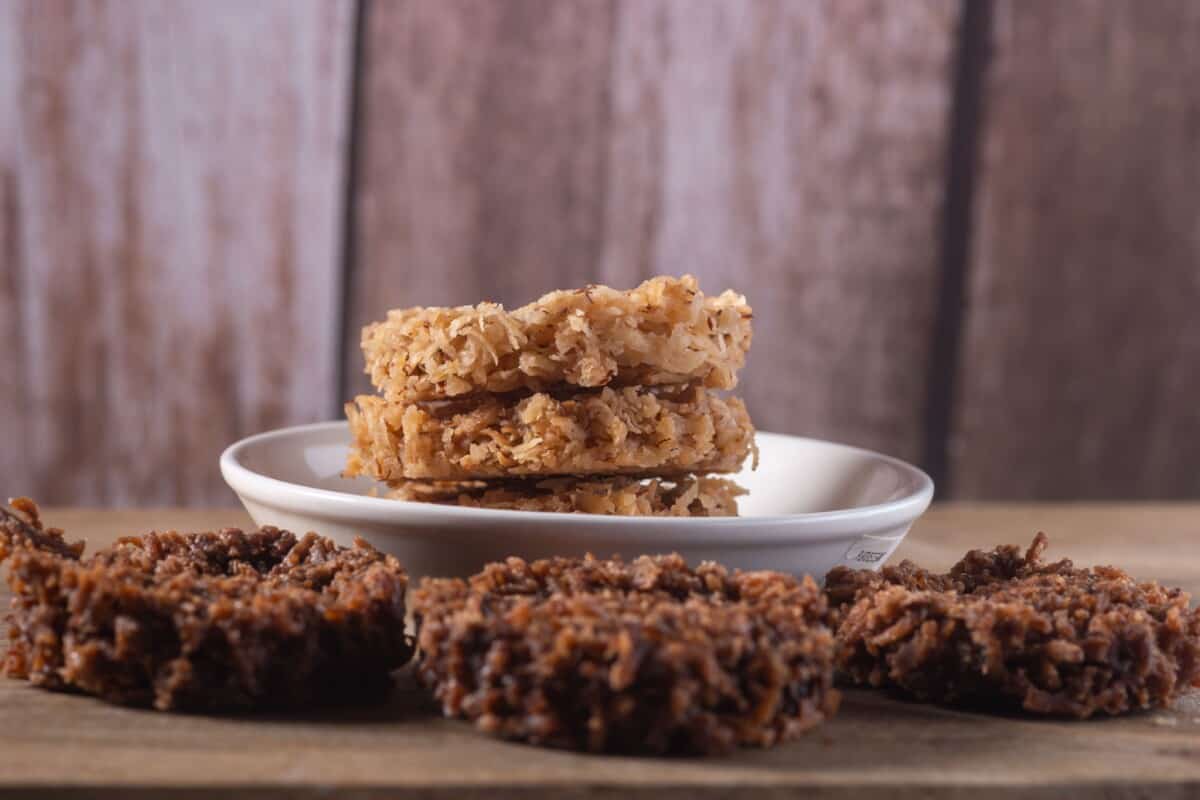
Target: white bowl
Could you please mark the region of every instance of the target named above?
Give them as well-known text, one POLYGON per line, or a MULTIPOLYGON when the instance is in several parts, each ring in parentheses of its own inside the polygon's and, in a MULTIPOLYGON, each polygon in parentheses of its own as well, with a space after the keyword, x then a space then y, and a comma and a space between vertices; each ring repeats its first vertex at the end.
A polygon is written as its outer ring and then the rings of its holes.
POLYGON ((341 478, 350 437, 346 422, 330 422, 287 428, 252 436, 229 446, 219 458, 222 474, 257 524, 277 526, 299 532, 315 531, 347 545, 357 535, 399 558, 412 575, 466 576, 488 563, 514 555, 529 559, 554 555, 619 554, 628 559, 644 553, 678 552, 694 565, 705 559, 748 570, 770 569, 821 577, 836 564, 879 568, 932 500, 933 482, 923 471, 899 460, 859 448, 806 438, 759 432, 760 466, 733 477, 750 492, 738 501, 742 516, 705 518, 631 517, 483 509, 391 500, 364 495, 376 484, 366 479, 341 478))

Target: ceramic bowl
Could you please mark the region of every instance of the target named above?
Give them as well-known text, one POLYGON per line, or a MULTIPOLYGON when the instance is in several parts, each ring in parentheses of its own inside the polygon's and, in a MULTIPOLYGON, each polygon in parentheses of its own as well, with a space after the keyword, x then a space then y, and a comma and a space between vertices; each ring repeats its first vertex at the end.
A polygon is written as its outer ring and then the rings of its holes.
POLYGON ((357 535, 399 558, 413 576, 466 576, 486 563, 514 555, 529 559, 557 555, 620 555, 628 559, 646 553, 678 552, 694 565, 705 559, 748 570, 771 569, 820 577, 837 564, 876 569, 885 562, 932 499, 933 483, 923 471, 897 459, 859 448, 808 438, 759 432, 760 466, 733 477, 750 492, 738 501, 742 516, 705 518, 630 517, 482 509, 393 500, 367 496, 374 484, 371 480, 341 478, 350 437, 346 422, 330 422, 287 428, 252 436, 230 446, 220 457, 221 474, 258 525, 273 525, 298 532, 315 531, 348 545, 357 535))

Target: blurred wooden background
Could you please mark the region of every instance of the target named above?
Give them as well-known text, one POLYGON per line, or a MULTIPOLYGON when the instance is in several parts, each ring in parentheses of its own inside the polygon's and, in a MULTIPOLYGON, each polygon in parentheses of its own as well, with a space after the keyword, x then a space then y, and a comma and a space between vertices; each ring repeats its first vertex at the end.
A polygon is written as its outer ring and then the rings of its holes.
POLYGON ((463 0, 215 0, 2 0, 0 7, 0 325, 6 356, 0 375, 0 490, 67 504, 231 503, 215 465, 222 446, 252 431, 337 416, 342 400, 363 387, 356 331, 390 306, 498 300, 516 305, 550 289, 600 281, 626 287, 651 274, 695 272, 709 291, 738 287, 756 308, 756 341, 743 389, 759 427, 833 438, 887 451, 927 466, 949 498, 1179 498, 1200 496, 1200 118, 1200 3, 1189 0, 463 0))

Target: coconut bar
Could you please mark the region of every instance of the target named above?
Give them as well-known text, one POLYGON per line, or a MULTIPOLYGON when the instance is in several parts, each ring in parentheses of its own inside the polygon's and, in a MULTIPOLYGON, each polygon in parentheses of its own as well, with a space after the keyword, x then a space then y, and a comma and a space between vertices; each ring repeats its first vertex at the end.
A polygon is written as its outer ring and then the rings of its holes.
POLYGON ((68 544, 60 530, 44 527, 33 502, 21 497, 0 512, 0 561, 7 560, 13 600, 3 672, 46 689, 85 692, 115 703, 188 711, 311 707, 335 702, 384 698, 391 689, 390 672, 408 662, 414 647, 405 632, 406 574, 397 561, 360 541, 346 549, 312 533, 300 537, 269 526, 250 533, 235 529, 199 534, 157 533, 120 539, 116 544, 83 559, 83 544, 68 544))
POLYGON ((418 679, 432 690, 447 716, 465 718, 492 735, 539 745, 600 752, 721 754, 739 746, 768 747, 794 738, 834 715, 840 698, 832 685, 833 637, 823 621, 826 601, 814 581, 771 572, 739 572, 708 562, 693 570, 677 555, 638 558, 634 561, 556 558, 529 563, 517 558, 490 565, 469 580, 425 579, 414 593, 414 617, 418 626, 418 679))
POLYGON ((753 427, 740 399, 724 399, 695 385, 657 390, 633 387, 559 396, 541 392, 516 399, 485 394, 467 400, 412 404, 390 403, 378 396, 360 396, 345 408, 354 439, 347 463, 346 476, 364 475, 387 483, 411 479, 462 480, 564 475, 651 475, 666 477, 680 474, 737 471, 753 449, 753 427))
POLYGON ((384 321, 364 327, 361 344, 369 377, 384 396, 393 401, 435 400, 483 392, 541 391, 565 384, 578 387, 671 385, 694 382, 715 389, 732 389, 751 342, 751 311, 742 296, 731 291, 710 298, 701 293, 693 276, 653 278, 626 292, 603 286, 553 292, 512 312, 495 303, 447 308, 432 307, 392 310, 384 321))
POLYGON ((479 481, 410 481, 394 484, 386 494, 389 498, 409 501, 428 502, 478 508, 636 516, 737 516, 737 498, 746 491, 730 480, 712 477, 684 476, 673 480, 620 477, 597 479, 558 478, 490 483, 479 481))
POLYGON ((946 575, 931 574, 907 562, 880 574, 836 568, 826 579, 827 594, 841 610, 836 616, 839 672, 853 683, 894 689, 923 701, 1005 709, 1019 708, 1032 713, 1082 718, 1167 706, 1181 694, 1200 684, 1200 610, 1190 610, 1188 593, 1153 583, 1138 583, 1116 567, 1075 568, 1070 560, 1042 564, 1040 557, 1048 541, 1040 533, 1023 557, 1015 546, 971 552, 946 575))

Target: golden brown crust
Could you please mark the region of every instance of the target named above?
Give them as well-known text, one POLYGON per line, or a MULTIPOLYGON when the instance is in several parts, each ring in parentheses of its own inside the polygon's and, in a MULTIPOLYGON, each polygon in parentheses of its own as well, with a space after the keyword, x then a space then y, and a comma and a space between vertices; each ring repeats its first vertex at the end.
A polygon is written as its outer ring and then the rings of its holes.
POLYGON ((393 499, 495 509, 637 516, 737 516, 737 496, 745 495, 745 490, 730 480, 712 477, 683 476, 675 480, 629 478, 625 477, 592 479, 561 478, 493 483, 479 481, 457 482, 427 481, 408 481, 392 485, 386 496, 393 499))
POLYGON ((0 513, 0 556, 7 558, 13 599, 4 672, 45 688, 82 691, 117 703, 152 706, 161 710, 201 710, 294 707, 387 694, 391 672, 409 659, 413 646, 404 629, 407 576, 397 561, 360 541, 346 549, 311 533, 301 537, 269 526, 249 533, 234 529, 198 534, 157 533, 125 538, 85 559, 80 546, 66 546, 60 531, 43 527, 31 502, 13 501, 14 512, 0 513))
POLYGON ((694 386, 657 390, 629 387, 557 397, 543 392, 516 399, 484 395, 465 401, 419 404, 395 404, 376 396, 361 396, 345 407, 354 439, 347 465, 347 476, 364 475, 387 483, 410 479, 463 480, 562 475, 674 475, 710 472, 736 472, 753 449, 753 429, 744 405, 737 398, 726 399, 694 386))
POLYGON ((1039 560, 1047 539, 1040 533, 1024 556, 1014 546, 971 552, 946 575, 930 573, 905 562, 898 569, 870 574, 838 568, 827 577, 826 590, 834 604, 856 597, 837 614, 838 670, 853 683, 900 689, 919 699, 936 702, 1018 706, 1031 712, 1084 718, 1100 712, 1111 714, 1165 706, 1191 686, 1200 685, 1200 610, 1189 610, 1187 592, 1139 582, 1112 566, 1077 570, 1068 559, 1046 565, 1039 560))
POLYGON ((363 328, 362 347, 371 381, 391 401, 435 400, 483 392, 541 391, 565 384, 578 387, 681 384, 694 382, 716 390, 733 388, 751 341, 751 311, 743 297, 729 290, 716 297, 704 297, 693 277, 655 277, 628 292, 602 286, 554 292, 511 312, 494 303, 448 308, 416 308, 392 310, 385 320, 363 328))
POLYGON ((469 718, 484 732, 541 745, 597 751, 722 753, 738 746, 769 746, 791 739, 835 714, 839 696, 832 686, 832 635, 822 621, 826 602, 813 581, 770 572, 742 573, 709 562, 692 571, 678 555, 639 558, 632 562, 556 558, 528 563, 515 557, 489 566, 469 580, 424 580, 412 596, 420 649, 418 678, 433 690, 446 715, 469 718))

